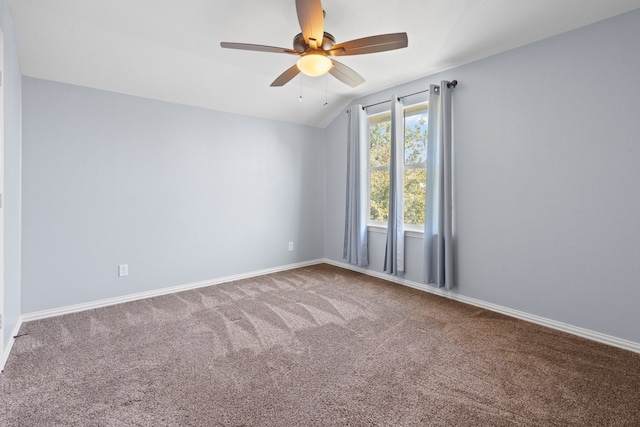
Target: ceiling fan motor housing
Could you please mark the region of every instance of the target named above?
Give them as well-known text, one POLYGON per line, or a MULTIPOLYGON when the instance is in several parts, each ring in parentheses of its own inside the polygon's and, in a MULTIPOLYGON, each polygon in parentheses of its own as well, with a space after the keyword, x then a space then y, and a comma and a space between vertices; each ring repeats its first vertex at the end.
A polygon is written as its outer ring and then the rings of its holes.
MULTIPOLYGON (((299 33, 294 37, 293 44, 293 49, 300 53, 304 53, 308 48, 309 50, 309 45, 305 41, 303 34, 299 33)), ((330 33, 324 32, 323 37, 322 45, 320 47, 321 50, 328 51, 336 44, 335 39, 330 33)))

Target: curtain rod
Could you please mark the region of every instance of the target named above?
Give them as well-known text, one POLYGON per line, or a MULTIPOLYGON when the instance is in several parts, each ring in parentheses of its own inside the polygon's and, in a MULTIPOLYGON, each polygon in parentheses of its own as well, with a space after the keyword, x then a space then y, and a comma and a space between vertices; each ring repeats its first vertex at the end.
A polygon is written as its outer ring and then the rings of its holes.
MULTIPOLYGON (((401 100, 408 97, 422 93, 429 92, 429 90, 428 89, 416 92, 399 97, 398 96, 398 100, 401 100)), ((387 100, 368 105, 361 107, 364 109, 375 106, 383 104, 392 101, 390 100, 387 100)), ((446 84, 448 88, 454 87, 453 88, 457 87, 458 81, 454 80, 446 84)))

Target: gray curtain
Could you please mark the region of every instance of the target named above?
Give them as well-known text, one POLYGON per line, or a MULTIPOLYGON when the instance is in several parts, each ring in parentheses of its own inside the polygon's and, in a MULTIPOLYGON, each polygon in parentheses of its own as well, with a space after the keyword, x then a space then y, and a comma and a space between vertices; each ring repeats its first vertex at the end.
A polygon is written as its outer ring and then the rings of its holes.
POLYGON ((430 85, 429 99, 426 191, 424 241, 425 263, 425 283, 439 287, 452 288, 454 283, 453 276, 452 173, 452 137, 451 114, 451 98, 452 88, 448 88, 449 81, 442 81, 440 86, 430 85))
POLYGON ((403 174, 404 152, 404 115, 402 105, 394 94, 392 99, 391 118, 391 140, 390 173, 389 200, 387 237, 384 266, 385 273, 396 275, 404 273, 405 268, 404 251, 404 178, 403 174))
POLYGON ((367 171, 365 163, 367 158, 368 138, 366 116, 361 105, 356 105, 349 108, 348 113, 349 119, 348 148, 347 182, 345 228, 343 258, 351 264, 359 266, 368 266, 367 217, 367 171))

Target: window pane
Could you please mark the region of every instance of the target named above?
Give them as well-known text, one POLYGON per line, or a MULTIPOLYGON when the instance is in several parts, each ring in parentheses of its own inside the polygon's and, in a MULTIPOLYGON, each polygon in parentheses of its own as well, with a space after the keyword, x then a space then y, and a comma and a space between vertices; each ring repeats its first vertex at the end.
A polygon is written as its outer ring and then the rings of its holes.
POLYGON ((389 113, 370 117, 369 122, 369 134, 370 148, 369 161, 370 167, 388 166, 390 162, 390 140, 391 118, 389 113))
POLYGON ((370 220, 377 221, 387 221, 388 217, 389 185, 389 171, 381 170, 370 171, 370 220))
POLYGON ((421 225, 424 224, 425 199, 426 189, 426 169, 422 168, 414 169, 405 170, 404 174, 405 202, 404 218, 405 224, 421 225))
POLYGON ((427 114, 428 110, 426 105, 421 105, 409 108, 405 110, 405 164, 425 163, 426 159, 427 133, 427 114))

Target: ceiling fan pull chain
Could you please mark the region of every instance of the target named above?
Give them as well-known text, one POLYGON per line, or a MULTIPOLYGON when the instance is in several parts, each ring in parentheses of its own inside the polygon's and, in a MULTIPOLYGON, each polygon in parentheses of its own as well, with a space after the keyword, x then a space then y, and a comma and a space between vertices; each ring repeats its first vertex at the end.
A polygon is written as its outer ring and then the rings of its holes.
POLYGON ((301 104, 303 100, 302 93, 302 74, 300 74, 299 77, 299 101, 301 104))
POLYGON ((325 75, 325 101, 323 105, 325 108, 328 104, 328 78, 326 74, 325 75))

